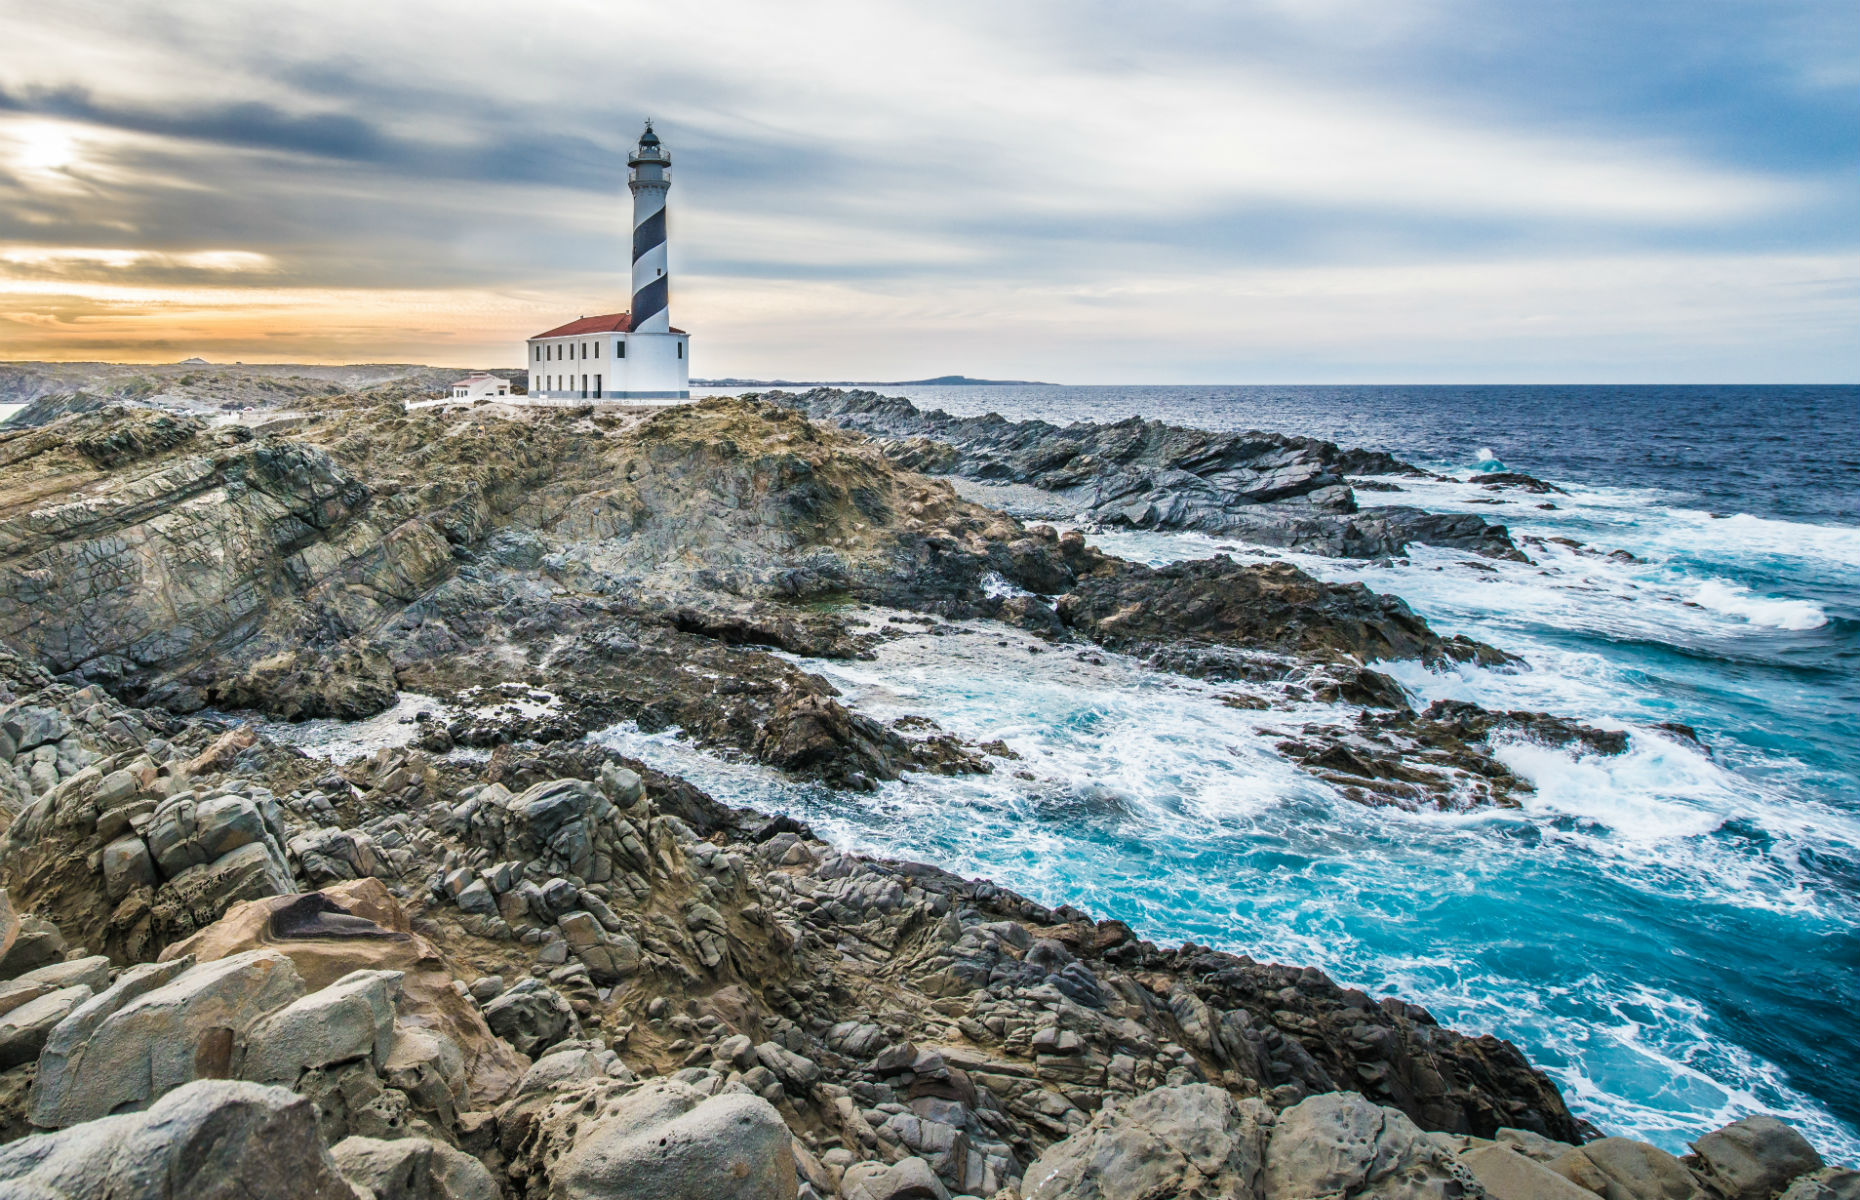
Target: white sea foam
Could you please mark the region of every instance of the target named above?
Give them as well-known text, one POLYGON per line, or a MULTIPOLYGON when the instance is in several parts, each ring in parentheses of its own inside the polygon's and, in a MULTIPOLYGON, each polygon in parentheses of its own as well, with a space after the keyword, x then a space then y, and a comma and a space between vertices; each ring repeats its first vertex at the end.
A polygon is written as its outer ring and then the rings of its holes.
POLYGON ((1694 1141, 1701 1132, 1759 1112, 1775 1116, 1794 1126, 1839 1161, 1860 1151, 1860 1140, 1809 1097, 1790 1085, 1785 1073, 1722 1034, 1705 1005, 1658 987, 1620 984, 1593 975, 1576 984, 1602 1008, 1595 1020, 1554 1030, 1545 1040, 1544 1055, 1559 1060, 1546 1067, 1576 1111, 1606 1112, 1618 1126, 1636 1130, 1640 1136, 1669 1143, 1694 1141))
POLYGON ((211 714, 245 722, 275 741, 339 763, 348 762, 376 753, 379 749, 409 745, 420 733, 414 718, 421 712, 440 714, 447 710, 435 697, 413 692, 400 692, 395 706, 360 722, 321 718, 294 722, 280 721, 249 712, 211 714))
POLYGON ((1771 598, 1754 595, 1747 587, 1715 580, 1708 580, 1701 584, 1693 596, 1693 602, 1713 611, 1743 618, 1751 624, 1786 630, 1807 630, 1821 627, 1827 623, 1827 615, 1820 606, 1808 601, 1771 598))
POLYGON ((1514 533, 1565 534, 1607 549, 1622 549, 1663 562, 1675 559, 1727 568, 1794 561, 1845 572, 1860 567, 1860 527, 1770 518, 1741 513, 1719 514, 1676 506, 1675 497, 1657 488, 1572 486, 1567 493, 1542 496, 1509 489, 1491 490, 1459 480, 1424 480, 1395 475, 1381 480, 1402 489, 1396 492, 1358 491, 1357 500, 1363 506, 1417 505, 1433 511, 1476 514, 1506 524, 1514 533))
MULTIPOLYGON (((840 687, 852 708, 887 719, 920 712, 971 742, 1000 737, 1019 758, 986 777, 909 777, 856 800, 697 750, 671 732, 646 735, 627 725, 603 732, 601 741, 688 777, 727 801, 795 812, 845 849, 922 859, 1000 880, 1046 903, 1065 901, 1123 917, 1151 938, 1192 938, 1270 959, 1323 966, 1344 981, 1420 1001, 1457 1026, 1518 1039, 1547 1063, 1578 1111, 1610 1131, 1653 1137, 1668 1145, 1750 1110, 1784 1111, 1832 1151, 1856 1142, 1776 1067, 1731 1042, 1695 1001, 1612 975, 1581 980, 1494 972, 1481 964, 1485 948, 1438 925, 1432 906, 1506 896, 1526 922, 1544 900, 1518 896, 1520 880, 1605 880, 1652 903, 1813 914, 1819 899, 1793 875, 1788 848, 1800 830, 1772 819, 1761 795, 1679 736, 1636 726, 1623 756, 1579 755, 1518 739, 1499 744, 1498 757, 1537 787, 1520 812, 1412 814, 1356 806, 1287 764, 1271 747, 1283 730, 1345 714, 1329 705, 1289 713, 1236 710, 1219 703, 1220 687, 1158 674, 1116 655, 1046 646, 1018 632, 976 623, 941 636, 909 636, 884 644, 872 662, 802 661, 840 687), (1750 854, 1716 836, 1724 821, 1759 819, 1784 843, 1777 854, 1750 854)), ((1506 687, 1567 701, 1573 680, 1542 671, 1517 675, 1471 667, 1444 674, 1403 666, 1397 670, 1423 700, 1451 691, 1505 707, 1506 687)), ((1612 687, 1589 681, 1581 703, 1606 708, 1612 687)))

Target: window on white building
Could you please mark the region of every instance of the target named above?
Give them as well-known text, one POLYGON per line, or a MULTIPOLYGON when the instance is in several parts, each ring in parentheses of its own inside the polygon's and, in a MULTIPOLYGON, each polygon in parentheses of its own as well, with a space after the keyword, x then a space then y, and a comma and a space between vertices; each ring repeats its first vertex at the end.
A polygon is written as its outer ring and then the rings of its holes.
POLYGON ((683 357, 683 351, 684 347, 682 342, 677 345, 677 358, 682 359, 683 357))

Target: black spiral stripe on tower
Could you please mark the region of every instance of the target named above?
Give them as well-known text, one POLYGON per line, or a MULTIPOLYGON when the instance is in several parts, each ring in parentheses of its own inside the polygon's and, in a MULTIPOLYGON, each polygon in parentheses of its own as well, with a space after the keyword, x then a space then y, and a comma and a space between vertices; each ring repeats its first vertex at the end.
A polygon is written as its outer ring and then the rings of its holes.
POLYGON ((660 208, 639 224, 634 230, 632 256, 635 263, 652 249, 666 242, 666 209, 660 208))
POLYGON ((646 321, 666 310, 668 302, 668 277, 661 276, 651 281, 634 293, 632 304, 632 316, 631 327, 637 331, 646 321))

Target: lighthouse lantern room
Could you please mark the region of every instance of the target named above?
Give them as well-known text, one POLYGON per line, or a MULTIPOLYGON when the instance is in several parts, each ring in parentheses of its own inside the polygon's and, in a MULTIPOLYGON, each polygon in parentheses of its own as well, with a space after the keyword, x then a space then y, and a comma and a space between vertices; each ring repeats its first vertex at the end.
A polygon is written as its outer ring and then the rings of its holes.
POLYGON ((580 318, 527 339, 530 403, 571 404, 603 400, 636 403, 667 403, 689 399, 689 335, 669 324, 666 201, 670 183, 671 158, 648 122, 635 151, 628 157, 629 185, 633 198, 631 270, 632 300, 630 312, 580 318))

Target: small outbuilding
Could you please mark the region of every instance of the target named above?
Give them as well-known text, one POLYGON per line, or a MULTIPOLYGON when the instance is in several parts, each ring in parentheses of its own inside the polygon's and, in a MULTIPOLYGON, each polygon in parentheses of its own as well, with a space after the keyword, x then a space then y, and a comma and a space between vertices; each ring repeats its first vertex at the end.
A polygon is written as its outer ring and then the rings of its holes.
POLYGON ((452 386, 450 395, 452 400, 474 400, 497 397, 508 397, 510 393, 510 386, 507 380, 483 373, 476 373, 456 382, 452 386))

